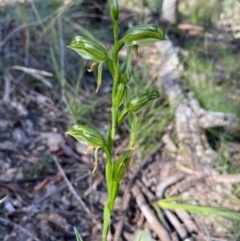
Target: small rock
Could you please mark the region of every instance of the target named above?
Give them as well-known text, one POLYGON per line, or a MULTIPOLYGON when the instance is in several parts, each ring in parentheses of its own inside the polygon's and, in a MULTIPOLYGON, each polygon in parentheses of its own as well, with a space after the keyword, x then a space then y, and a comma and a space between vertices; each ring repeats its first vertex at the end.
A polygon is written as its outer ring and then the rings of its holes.
POLYGON ((46 144, 48 148, 51 152, 55 152, 59 150, 61 146, 62 145, 63 145, 65 141, 62 135, 58 133, 50 132, 52 133, 42 133, 42 138, 46 140, 46 144))
POLYGON ((22 129, 18 128, 15 128, 13 132, 13 138, 16 142, 24 145, 26 142, 26 138, 24 132, 23 133, 22 129))
POLYGON ((7 210, 8 213, 11 213, 15 211, 15 209, 13 205, 9 200, 5 200, 4 204, 5 210, 7 210))

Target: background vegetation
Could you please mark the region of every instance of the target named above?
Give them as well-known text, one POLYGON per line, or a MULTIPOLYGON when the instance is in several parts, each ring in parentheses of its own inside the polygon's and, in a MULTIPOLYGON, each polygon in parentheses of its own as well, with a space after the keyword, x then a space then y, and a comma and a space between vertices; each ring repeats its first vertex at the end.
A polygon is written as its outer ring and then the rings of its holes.
MULTIPOLYGON (((26 214, 24 208, 29 207, 32 199, 37 210, 43 196, 45 200, 41 210, 68 210, 64 220, 57 216, 57 220, 62 222, 55 232, 52 224, 47 233, 50 240, 74 240, 73 228, 74 224, 87 240, 89 240, 90 216, 86 218, 86 226, 79 225, 82 213, 77 209, 79 205, 69 193, 61 203, 46 197, 49 187, 58 188, 58 171, 51 155, 57 155, 70 181, 85 200, 90 200, 86 190, 94 185, 91 172, 92 157, 84 157, 81 147, 75 145, 71 139, 63 137, 67 127, 74 123, 87 124, 96 127, 104 134, 110 113, 110 97, 111 79, 106 70, 103 74, 103 83, 98 93, 95 93, 96 83, 94 76, 86 71, 90 63, 80 58, 66 47, 73 37, 80 34, 99 38, 108 46, 112 45, 110 19, 107 6, 103 7, 100 1, 69 0, 33 1, 8 1, 0 0, 0 120, 0 195, 0 199, 8 195, 9 199, 0 205, 0 214, 8 223, 1 222, 5 228, 0 229, 0 240, 24 240, 18 225, 29 230, 23 218, 41 219, 32 209, 30 214, 26 214), (72 216, 71 211, 76 209, 80 213, 78 217, 72 216), (78 180, 86 173, 90 175, 83 181, 78 180), (21 218, 17 215, 18 209, 25 213, 21 218), (26 195, 34 190, 34 198, 26 195), (60 227, 65 230, 61 234, 60 227)), ((174 26, 166 26, 170 40, 181 49, 181 59, 184 64, 183 77, 185 88, 193 91, 203 107, 208 110, 235 113, 240 118, 240 2, 235 0, 183 0, 178 2, 178 23, 174 26)), ((174 119, 174 110, 170 107, 167 98, 162 94, 160 99, 149 106, 148 110, 139 113, 139 127, 135 134, 138 141, 137 165, 161 143, 162 136, 169 130, 169 126, 174 119)), ((218 173, 240 174, 240 131, 239 120, 231 130, 216 128, 207 130, 210 144, 220 155, 218 173)), ((159 23, 162 0, 129 1, 121 0, 121 32, 136 24, 159 23)), ((143 91, 155 86, 158 79, 158 69, 145 59, 140 59, 133 70, 134 92, 143 91)), ((221 220, 222 226, 226 226, 232 240, 239 240, 239 220, 232 225, 221 220)), ((129 127, 126 123, 118 134, 119 148, 124 148, 127 142, 129 127)), ((239 204, 240 190, 238 184, 231 187, 232 198, 239 204)), ((34 234, 42 240, 47 240, 40 228, 34 234)), ((95 209, 96 218, 100 224, 99 217, 100 204, 95 209)), ((135 224, 130 227, 130 234, 139 228, 135 224)), ((100 185, 99 189, 103 191, 105 187, 100 185)), ((100 163, 99 174, 103 170, 100 163)), ((98 231, 93 234, 97 237, 98 231)))

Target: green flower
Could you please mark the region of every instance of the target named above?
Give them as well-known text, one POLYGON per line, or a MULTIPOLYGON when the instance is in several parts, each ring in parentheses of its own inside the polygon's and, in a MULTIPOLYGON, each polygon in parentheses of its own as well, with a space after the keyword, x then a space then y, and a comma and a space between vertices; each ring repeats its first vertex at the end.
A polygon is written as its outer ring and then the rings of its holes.
POLYGON ((107 51, 102 45, 95 41, 87 37, 80 36, 76 36, 71 42, 69 46, 67 46, 77 52, 80 56, 86 59, 90 59, 98 63, 100 63, 104 62, 108 60, 108 55, 107 51))
POLYGON ((159 97, 159 92, 155 90, 151 90, 153 91, 148 91, 144 93, 137 95, 131 98, 129 102, 128 102, 126 106, 122 111, 119 116, 118 121, 119 125, 123 120, 124 118, 130 111, 130 113, 134 113, 138 111, 143 107, 150 101, 155 99, 159 97))
POLYGON ((115 163, 113 169, 113 178, 116 182, 120 182, 123 178, 125 174, 128 169, 133 153, 133 150, 128 150, 124 152, 115 163))
POLYGON ((161 27, 157 25, 154 25, 151 24, 147 25, 141 25, 135 26, 131 28, 127 31, 125 35, 122 39, 124 42, 131 46, 137 45, 139 46, 143 46, 150 45, 160 40, 166 40, 165 33, 164 29, 161 27))
POLYGON ((147 102, 148 102, 155 99, 159 97, 159 92, 155 90, 151 90, 153 91, 148 91, 142 94, 140 94, 131 98, 129 102, 126 107, 126 108, 128 111, 129 112, 136 112, 141 108, 147 104, 147 102))
POLYGON ((126 86, 124 84, 120 83, 119 83, 117 87, 116 94, 115 93, 114 103, 116 107, 119 107, 121 105, 124 94, 126 90, 126 86))
POLYGON ((105 147, 106 145, 105 139, 103 137, 99 132, 89 127, 80 125, 75 125, 71 127, 70 127, 66 134, 68 134, 72 136, 80 142, 83 143, 85 143, 95 148, 100 147, 105 147))

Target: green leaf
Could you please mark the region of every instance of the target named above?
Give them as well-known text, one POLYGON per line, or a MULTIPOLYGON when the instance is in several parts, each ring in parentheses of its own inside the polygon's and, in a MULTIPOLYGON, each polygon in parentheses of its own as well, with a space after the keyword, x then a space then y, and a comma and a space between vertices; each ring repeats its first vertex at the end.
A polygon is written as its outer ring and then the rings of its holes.
POLYGON ((123 104, 126 106, 130 99, 130 94, 131 90, 129 86, 127 84, 125 91, 124 90, 123 100, 123 104))
POLYGON ((165 32, 163 28, 158 25, 148 24, 150 25, 141 25, 135 26, 131 28, 127 31, 125 35, 122 39, 124 42, 131 46, 137 45, 142 46, 144 46, 152 44, 160 40, 166 40, 165 32))
POLYGON ((129 79, 130 79, 131 73, 131 68, 132 54, 132 50, 133 50, 131 46, 128 46, 127 48, 127 52, 126 65, 126 69, 125 73, 126 71, 129 75, 129 79))
POLYGON ((114 55, 115 55, 122 49, 125 44, 125 43, 122 39, 120 40, 119 40, 115 48, 114 55))
POLYGON ((120 73, 121 73, 120 76, 120 82, 126 85, 130 80, 131 76, 131 68, 132 52, 132 47, 128 46, 127 53, 127 57, 126 59, 121 66, 120 73))
POLYGON ((107 61, 108 59, 108 53, 107 51, 102 45, 95 41, 87 37, 80 36, 76 36, 71 42, 69 46, 67 46, 77 52, 80 56, 86 59, 90 59, 96 61, 97 63, 101 63, 107 61))
POLYGON ((163 209, 174 210, 183 210, 200 215, 205 217, 209 217, 211 215, 218 216, 234 220, 240 221, 240 217, 239 212, 236 212, 222 208, 215 207, 199 206, 192 205, 190 204, 176 203, 177 200, 182 200, 178 197, 170 197, 172 198, 163 199, 158 201, 158 203, 159 207, 163 209))
POLYGON ((109 194, 109 199, 108 206, 110 211, 112 211, 114 207, 114 205, 119 189, 120 183, 113 180, 112 183, 111 188, 111 192, 109 194))
POLYGON ((113 180, 112 175, 113 177, 113 163, 111 159, 107 159, 107 162, 105 168, 105 175, 107 186, 107 190, 109 195, 110 195, 112 182, 113 180))
POLYGON ((98 92, 98 90, 102 82, 102 77, 103 63, 100 63, 98 67, 98 72, 97 83, 97 87, 96 92, 98 92))
POLYGON ((118 117, 118 125, 120 125, 126 116, 128 112, 128 111, 125 107, 121 112, 118 117))
POLYGON ((74 226, 74 231, 77 241, 83 241, 80 235, 75 227, 74 226))
POLYGON ((129 124, 131 128, 131 130, 135 132, 137 129, 137 120, 135 119, 137 119, 135 115, 137 114, 134 115, 133 113, 129 112, 128 114, 128 118, 129 124))

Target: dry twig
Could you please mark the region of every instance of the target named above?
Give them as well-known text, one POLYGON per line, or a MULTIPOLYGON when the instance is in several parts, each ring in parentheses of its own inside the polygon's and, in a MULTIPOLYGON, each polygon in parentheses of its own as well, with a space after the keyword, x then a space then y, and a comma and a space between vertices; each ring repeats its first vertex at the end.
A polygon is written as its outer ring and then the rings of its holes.
MULTIPOLYGON (((80 196, 79 196, 74 188, 66 176, 57 158, 58 157, 52 156, 53 160, 54 160, 55 164, 57 167, 62 176, 68 187, 70 191, 75 197, 76 198, 83 209, 87 214, 91 214, 91 211, 90 210, 83 201, 80 196)), ((101 229, 101 225, 95 220, 92 221, 97 225, 99 229, 101 229)))
POLYGON ((10 82, 9 78, 7 76, 3 76, 3 80, 5 81, 4 92, 4 94, 1 101, 4 103, 8 103, 10 98, 11 89, 10 82))
POLYGON ((175 229, 179 236, 180 236, 181 240, 183 240, 187 241, 187 235, 188 237, 187 231, 180 222, 175 215, 171 212, 167 210, 164 211, 164 212, 168 219, 175 229))
POLYGON ((52 156, 53 160, 54 160, 55 164, 57 167, 63 178, 72 194, 73 194, 78 201, 84 211, 88 214, 92 213, 90 211, 79 195, 78 195, 76 191, 66 176, 57 158, 58 157, 52 156))
POLYGON ((0 204, 4 202, 8 197, 9 196, 6 196, 1 199, 0 200, 0 204))
POLYGON ((169 241, 171 241, 169 235, 165 229, 159 221, 152 210, 151 209, 147 204, 145 199, 141 191, 136 184, 132 189, 132 193, 135 198, 138 205, 138 206, 147 220, 153 230, 157 235, 160 240, 169 241))
POLYGON ((157 185, 156 190, 157 197, 158 199, 162 199, 164 196, 164 192, 167 187, 172 185, 177 182, 181 180, 185 177, 186 174, 185 174, 181 172, 176 172, 176 173, 169 177, 165 178, 157 185))

